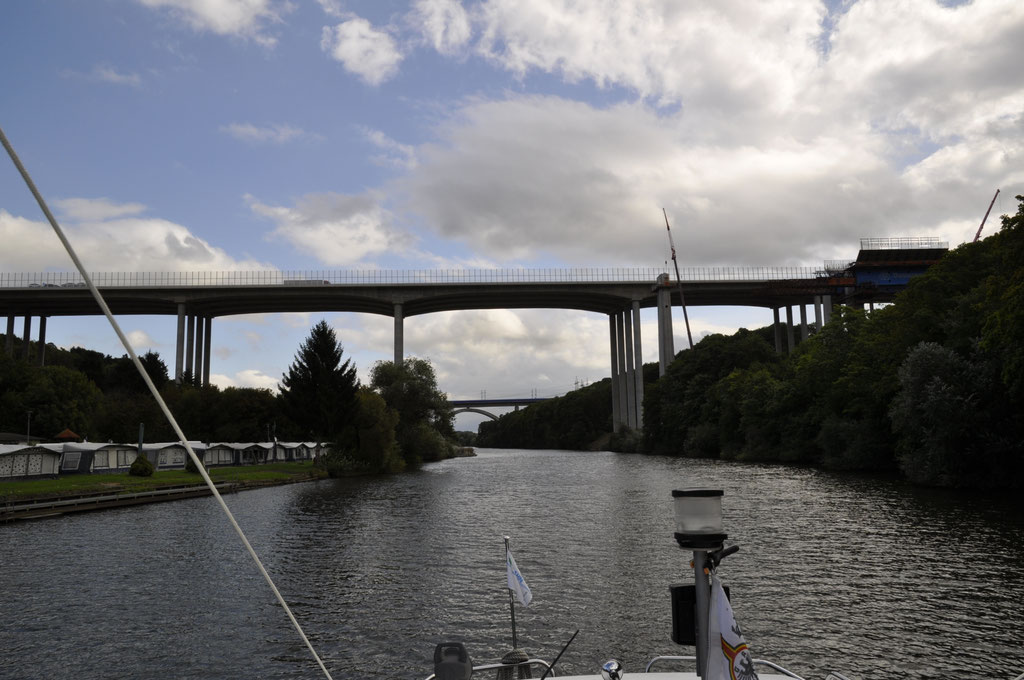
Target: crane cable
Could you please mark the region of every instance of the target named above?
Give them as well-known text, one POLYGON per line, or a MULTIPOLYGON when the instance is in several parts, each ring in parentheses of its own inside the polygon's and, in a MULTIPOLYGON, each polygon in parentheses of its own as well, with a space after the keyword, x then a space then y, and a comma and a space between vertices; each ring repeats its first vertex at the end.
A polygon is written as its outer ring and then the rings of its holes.
POLYGON ((105 300, 94 284, 67 238, 11 145, 0 126, 0 141, 34 197, 66 251, 124 347, 135 366, 172 428, 179 438, 196 468, 242 542, 294 627, 327 678, 333 680, 331 675, 308 639, 297 620, 215 486, 165 402, 111 312, 105 300))

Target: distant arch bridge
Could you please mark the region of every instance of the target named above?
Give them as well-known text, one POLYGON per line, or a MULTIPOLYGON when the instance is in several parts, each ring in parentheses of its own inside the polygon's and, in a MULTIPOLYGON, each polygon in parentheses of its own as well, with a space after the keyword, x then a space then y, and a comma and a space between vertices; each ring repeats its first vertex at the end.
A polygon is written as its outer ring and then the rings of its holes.
POLYGON ((467 412, 477 413, 488 417, 494 420, 498 420, 498 416, 484 409, 483 407, 514 407, 516 411, 521 406, 526 406, 553 398, 554 397, 533 397, 529 398, 480 399, 460 400, 450 400, 449 403, 453 408, 453 413, 456 414, 467 412))

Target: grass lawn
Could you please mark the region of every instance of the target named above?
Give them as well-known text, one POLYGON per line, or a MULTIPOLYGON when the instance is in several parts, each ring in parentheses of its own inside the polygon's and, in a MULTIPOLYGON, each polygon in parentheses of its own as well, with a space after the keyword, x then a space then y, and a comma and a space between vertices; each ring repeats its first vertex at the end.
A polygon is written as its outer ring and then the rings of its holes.
MULTIPOLYGON (((150 477, 134 477, 127 474, 78 474, 65 476, 55 479, 40 479, 21 481, 0 481, 0 501, 26 500, 35 497, 66 496, 98 492, 121 493, 145 491, 168 486, 177 486, 191 484, 204 484, 200 475, 180 470, 157 471, 150 477)), ((280 462, 261 465, 237 467, 233 466, 213 468, 207 471, 214 482, 270 483, 295 481, 328 476, 324 470, 314 467, 311 461, 296 462, 280 462)))

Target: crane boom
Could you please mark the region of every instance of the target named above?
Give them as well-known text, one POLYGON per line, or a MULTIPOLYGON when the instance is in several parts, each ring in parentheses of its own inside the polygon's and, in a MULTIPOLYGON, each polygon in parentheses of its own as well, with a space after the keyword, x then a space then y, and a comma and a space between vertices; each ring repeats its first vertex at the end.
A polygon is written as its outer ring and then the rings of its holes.
POLYGON ((666 210, 663 207, 663 213, 665 220, 670 246, 672 259, 679 289, 680 300, 684 318, 687 334, 689 350, 693 348, 692 338, 681 278, 678 265, 674 243, 672 237, 666 210))
POLYGON ((977 242, 979 240, 982 229, 998 195, 1001 190, 997 189, 989 206, 978 229, 974 238, 973 242, 977 242))

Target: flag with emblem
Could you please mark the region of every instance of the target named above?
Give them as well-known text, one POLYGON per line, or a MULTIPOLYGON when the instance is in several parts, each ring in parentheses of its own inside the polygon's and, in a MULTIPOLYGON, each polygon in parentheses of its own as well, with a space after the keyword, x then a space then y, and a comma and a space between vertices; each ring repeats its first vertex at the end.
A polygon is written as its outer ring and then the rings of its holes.
POLYGON ((711 578, 712 582, 708 626, 708 660, 706 680, 758 680, 751 655, 734 616, 731 606, 718 577, 713 572, 711 578))

